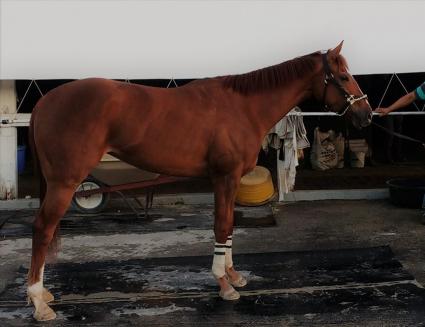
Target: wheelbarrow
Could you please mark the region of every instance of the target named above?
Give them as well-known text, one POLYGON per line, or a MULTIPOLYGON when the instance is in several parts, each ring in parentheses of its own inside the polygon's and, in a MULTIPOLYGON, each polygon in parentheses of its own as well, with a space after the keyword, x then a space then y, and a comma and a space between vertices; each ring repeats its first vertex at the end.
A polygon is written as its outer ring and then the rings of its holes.
POLYGON ((134 198, 139 205, 144 208, 146 218, 148 215, 148 211, 152 206, 154 192, 155 186, 180 181, 187 180, 187 177, 180 177, 163 175, 143 170, 126 163, 106 153, 97 166, 92 171, 88 177, 78 186, 72 200, 72 204, 75 209, 82 213, 90 214, 99 213, 106 207, 110 198, 110 194, 114 192, 119 195, 134 212, 139 216, 139 214, 135 207, 129 202, 122 191, 141 189, 146 189, 146 199, 143 205, 135 196, 134 198))

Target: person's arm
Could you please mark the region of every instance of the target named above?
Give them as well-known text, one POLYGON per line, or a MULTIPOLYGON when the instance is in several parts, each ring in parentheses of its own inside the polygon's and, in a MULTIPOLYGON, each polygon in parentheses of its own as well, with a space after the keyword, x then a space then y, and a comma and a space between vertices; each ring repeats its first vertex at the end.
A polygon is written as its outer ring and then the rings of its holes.
POLYGON ((400 98, 391 105, 388 107, 380 107, 375 110, 375 112, 379 113, 381 117, 382 116, 386 115, 391 112, 397 110, 410 104, 417 99, 416 91, 413 91, 409 93, 400 98))

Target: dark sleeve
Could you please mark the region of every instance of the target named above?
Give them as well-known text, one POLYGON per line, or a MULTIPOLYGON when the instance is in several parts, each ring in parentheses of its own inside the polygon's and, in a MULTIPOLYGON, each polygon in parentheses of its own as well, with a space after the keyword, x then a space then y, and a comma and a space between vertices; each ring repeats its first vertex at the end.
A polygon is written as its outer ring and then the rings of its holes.
POLYGON ((420 85, 420 86, 416 88, 415 92, 416 96, 416 98, 421 100, 424 101, 425 101, 425 82, 420 85))

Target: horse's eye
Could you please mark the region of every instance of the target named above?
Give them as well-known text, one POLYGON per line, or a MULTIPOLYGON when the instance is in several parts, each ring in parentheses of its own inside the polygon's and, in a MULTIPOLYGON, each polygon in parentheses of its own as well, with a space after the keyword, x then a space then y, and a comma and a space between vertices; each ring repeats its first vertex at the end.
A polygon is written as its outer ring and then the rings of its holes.
POLYGON ((349 79, 347 75, 341 75, 340 78, 342 81, 349 81, 349 79))

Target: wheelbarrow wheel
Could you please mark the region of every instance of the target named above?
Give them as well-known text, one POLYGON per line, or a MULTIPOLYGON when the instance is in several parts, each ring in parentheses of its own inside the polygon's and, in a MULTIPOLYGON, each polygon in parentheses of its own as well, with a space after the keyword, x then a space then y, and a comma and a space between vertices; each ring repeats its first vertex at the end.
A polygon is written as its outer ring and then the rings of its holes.
MULTIPOLYGON (((85 197, 74 194, 72 201, 72 207, 78 211, 82 213, 92 214, 95 213, 100 213, 106 206, 108 202, 110 197, 110 193, 97 193, 85 197)), ((77 187, 76 192, 97 189, 102 186, 98 181, 90 177, 86 179, 77 187)))

